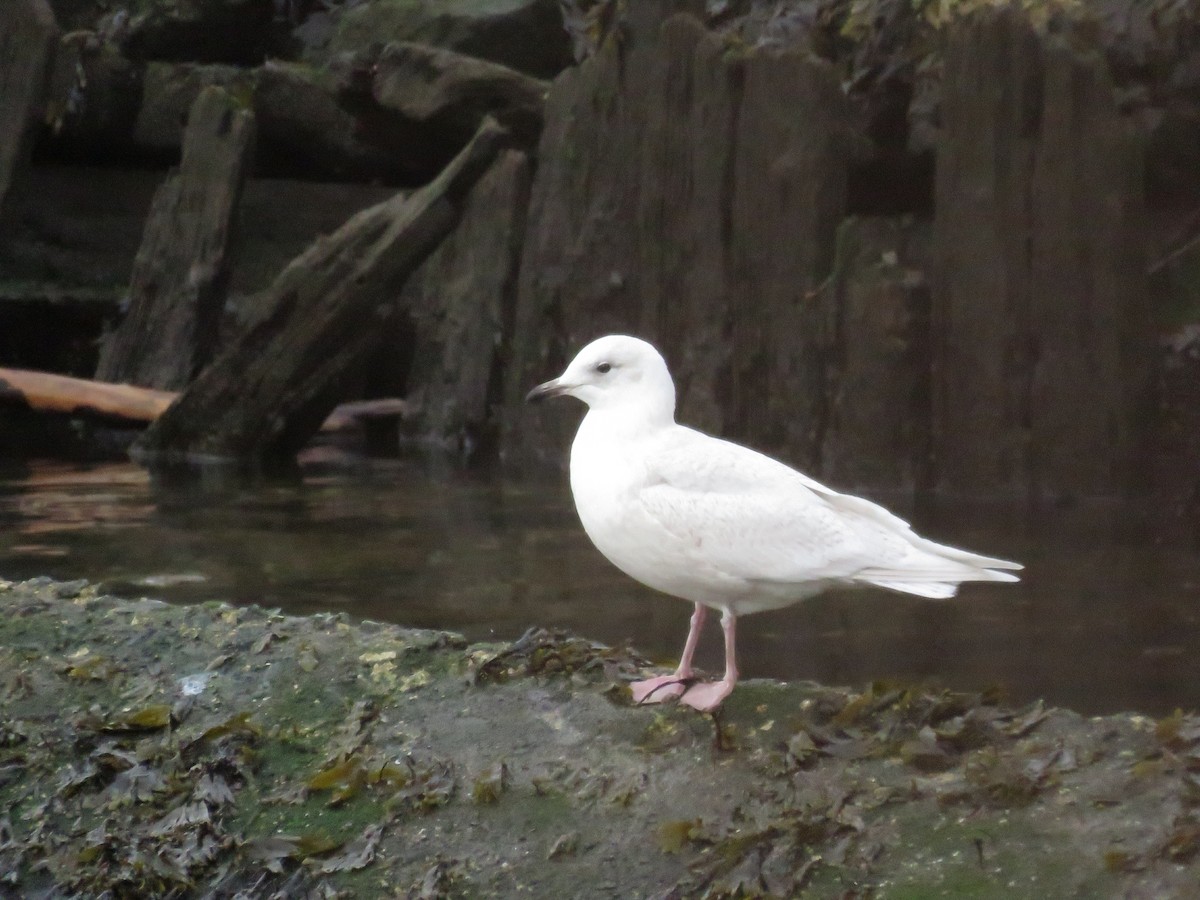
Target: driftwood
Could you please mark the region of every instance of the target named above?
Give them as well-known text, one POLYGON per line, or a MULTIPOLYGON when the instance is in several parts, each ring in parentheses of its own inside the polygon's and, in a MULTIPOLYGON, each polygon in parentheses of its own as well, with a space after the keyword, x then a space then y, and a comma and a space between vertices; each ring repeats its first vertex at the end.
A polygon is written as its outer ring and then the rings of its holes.
POLYGON ((258 315, 198 377, 130 450, 137 460, 151 464, 218 458, 249 466, 289 462, 341 398, 345 397, 387 332, 385 326, 396 311, 395 299, 406 280, 457 224, 470 191, 508 141, 507 131, 489 119, 445 170, 431 184, 406 196, 399 196, 359 213, 333 234, 318 241, 292 262, 256 301, 258 315))
POLYGON ((221 87, 203 89, 189 112, 179 172, 167 178, 155 195, 131 278, 129 312, 103 346, 96 373, 98 379, 164 389, 182 389, 213 356, 228 282, 230 234, 241 190, 253 152, 255 127, 253 113, 242 107, 221 87))
MULTIPOLYGON (((131 424, 147 424, 158 418, 179 395, 175 392, 77 378, 50 373, 0 367, 0 403, 20 404, 32 410, 96 418, 131 424)), ((411 404, 399 398, 382 398, 342 404, 334 409, 321 426, 322 433, 346 430, 367 419, 406 417, 411 414, 411 404)))
POLYGON ((24 404, 33 410, 95 416, 135 423, 149 423, 162 414, 175 398, 177 393, 129 385, 87 380, 56 374, 0 367, 0 401, 24 404))

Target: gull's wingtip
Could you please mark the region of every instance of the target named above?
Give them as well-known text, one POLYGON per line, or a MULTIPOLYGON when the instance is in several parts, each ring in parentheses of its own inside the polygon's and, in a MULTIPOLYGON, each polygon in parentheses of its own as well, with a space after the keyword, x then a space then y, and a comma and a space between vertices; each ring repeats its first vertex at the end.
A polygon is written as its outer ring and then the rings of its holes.
POLYGON ((994 560, 987 563, 985 567, 995 569, 1018 571, 1026 569, 1024 565, 1018 562, 1002 560, 994 560))
MULTIPOLYGON (((1010 571, 998 571, 993 568, 988 570, 992 576, 989 580, 999 582, 1006 582, 1011 583, 1020 582, 1021 578, 1010 571)), ((1023 569, 1023 566, 1017 565, 1009 567, 1012 569, 1023 569)))

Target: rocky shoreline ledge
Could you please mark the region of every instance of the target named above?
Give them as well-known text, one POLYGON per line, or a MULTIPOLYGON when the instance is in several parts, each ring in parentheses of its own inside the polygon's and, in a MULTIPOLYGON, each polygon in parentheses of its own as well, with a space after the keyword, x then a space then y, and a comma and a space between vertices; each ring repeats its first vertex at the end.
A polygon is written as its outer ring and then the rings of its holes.
POLYGON ((184 607, 104 595, 95 585, 37 580, 0 584, 0 819, 0 896, 319 897, 354 896, 788 897, 1070 896, 1185 897, 1200 873, 1200 718, 1180 714, 1157 722, 1137 714, 1089 718, 1039 705, 1013 710, 989 696, 876 683, 856 690, 758 681, 739 686, 718 721, 682 708, 634 708, 623 682, 645 663, 633 654, 570 636, 532 631, 511 644, 469 644, 455 635, 325 615, 299 617, 217 603, 184 607))

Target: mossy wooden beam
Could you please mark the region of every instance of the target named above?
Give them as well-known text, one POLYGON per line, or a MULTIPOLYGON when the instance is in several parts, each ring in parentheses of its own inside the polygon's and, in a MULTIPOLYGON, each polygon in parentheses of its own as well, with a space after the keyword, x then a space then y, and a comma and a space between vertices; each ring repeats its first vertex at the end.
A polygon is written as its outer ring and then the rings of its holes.
POLYGON ((288 265, 254 305, 260 312, 132 447, 133 458, 150 465, 221 459, 251 468, 289 462, 349 389, 386 333, 383 325, 396 313, 395 299, 404 283, 458 222, 470 191, 509 140, 507 131, 488 118, 469 143, 435 180, 416 192, 398 196, 358 213, 332 234, 318 240, 288 265))

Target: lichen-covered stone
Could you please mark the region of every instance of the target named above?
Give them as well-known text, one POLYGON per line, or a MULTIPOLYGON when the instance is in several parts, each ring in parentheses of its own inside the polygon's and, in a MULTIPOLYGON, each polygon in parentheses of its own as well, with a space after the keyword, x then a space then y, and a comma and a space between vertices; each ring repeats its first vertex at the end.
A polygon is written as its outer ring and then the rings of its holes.
POLYGON ((387 44, 373 63, 371 93, 377 103, 413 121, 440 130, 443 143, 462 144, 486 115, 490 115, 531 146, 535 145, 542 125, 544 100, 549 84, 500 65, 450 51, 409 43, 387 44))
POLYGON ((415 42, 448 49, 501 64, 538 77, 551 77, 573 62, 568 38, 556 0, 373 0, 345 10, 337 20, 334 34, 324 52, 334 54, 393 41, 415 42))
POLYGON ((1036 703, 1014 710, 985 695, 879 682, 856 689, 755 681, 740 684, 717 719, 678 706, 634 707, 624 685, 643 665, 636 655, 535 628, 517 641, 470 645, 455 635, 324 615, 297 617, 218 603, 184 606, 106 596, 93 586, 36 579, 21 584, 0 580, 0 678, 5 705, 0 734, 0 866, 7 890, 80 895, 269 892, 394 897, 398 891, 435 896, 826 896, 868 892, 906 896, 1191 896, 1200 866, 1194 771, 1200 760, 1200 719, 1179 712, 1158 722, 1131 714, 1089 718, 1036 703))

